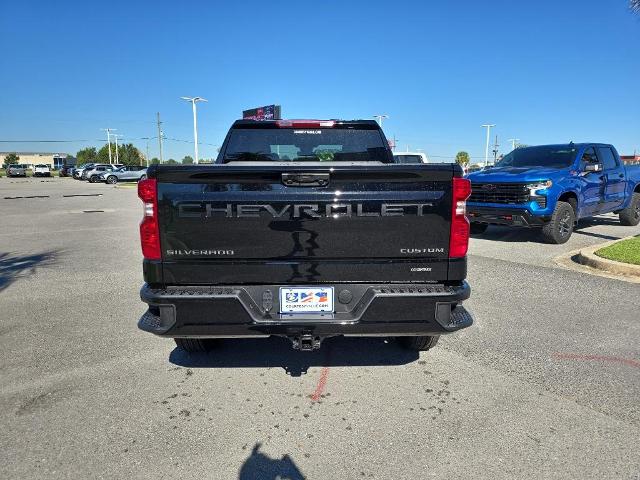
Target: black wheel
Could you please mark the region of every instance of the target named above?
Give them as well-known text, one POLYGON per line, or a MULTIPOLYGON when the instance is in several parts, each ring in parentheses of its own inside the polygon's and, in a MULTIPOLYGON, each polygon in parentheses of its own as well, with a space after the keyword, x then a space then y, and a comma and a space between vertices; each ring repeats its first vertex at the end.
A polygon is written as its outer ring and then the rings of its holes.
POLYGON ((106 183, 111 184, 116 184, 117 182, 117 177, 113 175, 111 175, 106 178, 106 183))
POLYGON ((188 353, 199 353, 206 352, 212 349, 215 341, 212 339, 190 338, 174 338, 176 344, 178 348, 180 348, 188 353))
POLYGON ((96 183, 98 179, 99 178, 95 175, 93 175, 89 178, 89 182, 92 183, 96 183))
POLYGON ((437 343, 439 339, 439 335, 434 336, 408 336, 398 337, 398 341, 403 348, 416 351, 427 351, 434 347, 437 343))
POLYGON ((631 200, 628 206, 623 210, 619 214, 619 218, 622 225, 629 226, 637 226, 640 222, 640 193, 633 193, 631 200))
POLYGON ((147 175, 142 175, 139 180, 140 181, 142 181, 147 179, 147 175))
POLYGON ((470 233, 473 234, 481 234, 485 232, 488 228, 489 224, 479 223, 471 223, 470 228, 470 233))
POLYGON ((567 242, 571 236, 574 228, 576 215, 573 207, 570 203, 559 201, 552 215, 550 222, 544 225, 542 229, 542 235, 547 243, 556 244, 563 244, 567 242))

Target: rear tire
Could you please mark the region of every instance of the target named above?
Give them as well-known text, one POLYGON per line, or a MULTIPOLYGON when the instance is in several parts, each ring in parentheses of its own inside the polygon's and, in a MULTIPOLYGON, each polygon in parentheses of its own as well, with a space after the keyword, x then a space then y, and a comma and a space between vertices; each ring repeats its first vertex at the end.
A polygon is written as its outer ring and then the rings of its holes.
POLYGON ((487 230, 489 225, 488 224, 480 223, 471 223, 470 228, 470 233, 473 234, 482 234, 487 230))
POLYGON ((623 210, 619 214, 620 223, 625 226, 637 226, 640 222, 640 193, 633 193, 631 200, 628 206, 623 210))
POLYGON ((142 175, 139 179, 139 181, 142 181, 147 179, 147 175, 142 175))
POLYGON ((117 177, 113 175, 111 175, 107 177, 106 182, 107 183, 112 185, 117 183, 117 177))
POLYGON ((214 339, 188 338, 174 338, 177 347, 183 350, 188 353, 201 353, 210 351, 214 346, 214 339))
POLYGON ((542 227, 542 235, 546 242, 552 244, 563 244, 567 242, 571 236, 574 228, 576 215, 573 207, 570 203, 559 201, 558 202, 549 222, 542 227))
POLYGON ((439 335, 434 336, 422 336, 398 337, 398 341, 401 346, 406 349, 416 351, 427 351, 434 347, 437 343, 439 339, 439 335))

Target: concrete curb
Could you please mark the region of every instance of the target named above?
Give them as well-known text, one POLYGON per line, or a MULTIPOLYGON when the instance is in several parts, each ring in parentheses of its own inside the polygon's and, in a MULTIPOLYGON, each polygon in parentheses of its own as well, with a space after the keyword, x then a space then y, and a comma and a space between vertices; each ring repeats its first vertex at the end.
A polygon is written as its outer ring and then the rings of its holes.
POLYGON ((640 265, 635 265, 606 259, 595 255, 595 251, 621 241, 636 237, 634 236, 628 237, 581 249, 574 258, 579 263, 596 269, 605 271, 614 274, 640 279, 640 265))

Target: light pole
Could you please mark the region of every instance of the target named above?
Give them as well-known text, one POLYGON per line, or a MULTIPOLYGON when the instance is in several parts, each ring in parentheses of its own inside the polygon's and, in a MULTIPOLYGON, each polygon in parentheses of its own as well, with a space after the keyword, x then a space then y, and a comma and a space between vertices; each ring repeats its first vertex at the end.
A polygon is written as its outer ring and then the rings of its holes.
POLYGON ((113 136, 115 137, 115 163, 118 164, 119 162, 118 142, 118 137, 123 137, 123 135, 114 134, 113 136))
POLYGON ((111 151, 110 134, 111 131, 117 131, 117 129, 104 128, 100 130, 102 131, 106 131, 107 135, 108 146, 109 158, 109 163, 112 164, 112 155, 111 151))
POLYGON ((379 124, 381 129, 382 129, 383 124, 383 120, 389 118, 389 116, 385 114, 380 114, 382 115, 375 115, 372 117, 376 118, 379 124))
POLYGON ((521 139, 514 138, 512 139, 507 140, 511 142, 512 142, 512 150, 515 150, 516 146, 516 142, 517 142, 521 139))
POLYGON ((182 97, 180 98, 191 103, 192 105, 193 114, 194 136, 194 148, 195 158, 194 160, 195 164, 198 164, 198 146, 197 123, 197 118, 196 103, 201 101, 205 102, 209 101, 201 97, 182 97))
POLYGON ((158 132, 159 150, 159 161, 161 165, 163 162, 163 145, 162 141, 163 133, 161 129, 161 125, 162 123, 160 120, 160 114, 161 113, 157 112, 157 128, 158 132))
POLYGON ((488 164, 489 144, 490 138, 490 129, 496 125, 494 124, 484 124, 480 126, 484 127, 482 128, 487 128, 486 142, 485 155, 485 161, 484 166, 486 167, 488 164))

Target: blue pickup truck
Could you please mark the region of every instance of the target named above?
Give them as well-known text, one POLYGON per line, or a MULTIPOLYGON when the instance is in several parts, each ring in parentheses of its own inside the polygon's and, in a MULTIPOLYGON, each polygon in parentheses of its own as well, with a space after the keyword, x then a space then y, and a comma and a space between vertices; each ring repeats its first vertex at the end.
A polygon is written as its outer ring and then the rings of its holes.
POLYGON ((506 155, 492 167, 467 175, 472 185, 472 193, 468 203, 468 217, 471 223, 471 233, 479 234, 484 232, 490 224, 540 228, 545 241, 556 244, 564 243, 569 239, 578 220, 596 215, 612 212, 618 214, 622 225, 635 226, 640 222, 640 165, 624 165, 614 147, 608 144, 592 143, 569 143, 518 148, 506 155))

